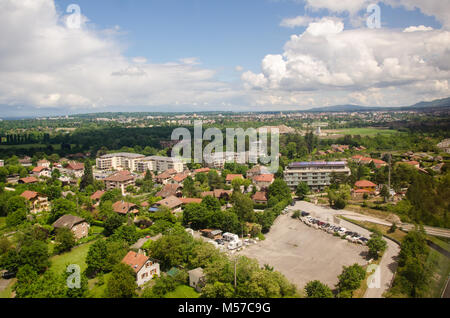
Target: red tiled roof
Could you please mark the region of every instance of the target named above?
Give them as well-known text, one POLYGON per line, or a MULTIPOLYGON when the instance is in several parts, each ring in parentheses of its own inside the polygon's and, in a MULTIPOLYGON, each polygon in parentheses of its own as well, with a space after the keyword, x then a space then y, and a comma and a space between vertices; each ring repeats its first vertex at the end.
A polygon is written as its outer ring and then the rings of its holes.
POLYGON ((180 187, 180 185, 178 184, 166 184, 163 188, 163 189, 156 193, 156 197, 159 197, 166 198, 170 196, 175 195, 180 187))
POLYGON ((174 196, 171 196, 167 198, 159 201, 155 204, 168 207, 170 209, 176 208, 182 204, 182 201, 178 198, 174 196))
POLYGON ((355 183, 355 186, 359 188, 368 187, 376 187, 376 184, 372 183, 371 181, 365 180, 360 180, 355 183))
POLYGON ((256 182, 272 182, 274 179, 274 174, 263 174, 261 175, 256 176, 252 179, 256 182))
POLYGON ((267 201, 266 193, 264 192, 256 192, 252 197, 253 200, 256 201, 267 201))
POLYGON ((243 175, 241 174, 228 174, 226 178, 226 181, 231 181, 237 178, 243 179, 243 175))
POLYGON ((74 162, 70 162, 67 166, 66 168, 72 170, 84 170, 84 163, 74 162))
POLYGON ((90 198, 93 200, 100 200, 100 199, 103 195, 105 192, 106 191, 99 190, 97 191, 92 195, 91 196, 90 198))
POLYGON ((139 271, 145 264, 149 259, 148 257, 142 254, 139 254, 133 251, 131 251, 122 259, 122 263, 126 264, 132 267, 132 268, 137 274, 139 271))
POLYGON ((157 176, 156 175, 156 179, 167 179, 171 177, 173 175, 177 174, 177 171, 174 169, 169 169, 165 171, 157 176))
POLYGON ((351 157, 353 158, 351 159, 355 159, 356 160, 364 158, 362 155, 355 155, 351 157))
POLYGON ((28 190, 24 191, 21 195, 22 198, 23 196, 26 200, 30 200, 36 198, 38 195, 38 193, 34 191, 31 191, 28 190))
POLYGON ((122 182, 130 180, 134 178, 129 171, 125 170, 116 173, 104 179, 105 181, 122 182))
POLYGON ((19 181, 23 181, 22 182, 27 184, 30 183, 34 183, 39 182, 37 181, 39 180, 34 177, 27 177, 19 179, 19 181))
POLYGON ((176 182, 181 182, 187 178, 188 176, 188 174, 184 173, 180 173, 176 175, 171 178, 176 182))
POLYGON ((194 170, 194 173, 206 173, 210 171, 210 168, 202 168, 194 170))
POLYGON ((137 207, 135 204, 127 202, 121 201, 117 201, 119 202, 114 203, 112 207, 113 207, 114 212, 122 214, 133 213, 138 213, 137 207))
POLYGON ((373 159, 374 164, 387 164, 385 161, 377 159, 373 159))
POLYGON ((33 170, 31 171, 36 172, 41 172, 43 170, 48 169, 48 168, 41 166, 40 166, 33 168, 33 170))
POLYGON ((202 201, 202 199, 198 198, 179 198, 180 201, 184 204, 197 203, 201 203, 202 201))

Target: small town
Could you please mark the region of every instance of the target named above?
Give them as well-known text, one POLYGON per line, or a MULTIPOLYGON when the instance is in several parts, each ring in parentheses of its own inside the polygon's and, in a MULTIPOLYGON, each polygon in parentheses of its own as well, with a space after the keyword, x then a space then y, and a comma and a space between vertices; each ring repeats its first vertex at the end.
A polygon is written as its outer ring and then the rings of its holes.
POLYGON ((450 297, 450 8, 446 1, 386 0, 377 1, 274 0, 200 0, 132 1, 0 0, 0 163, 0 301, 3 309, 38 311, 37 305, 49 310, 75 308, 78 315, 92 311, 86 305, 134 313, 215 315, 303 313, 306 307, 335 314, 359 303, 365 316, 372 308, 383 309, 382 315, 416 307, 431 308, 425 301, 442 304, 450 297))

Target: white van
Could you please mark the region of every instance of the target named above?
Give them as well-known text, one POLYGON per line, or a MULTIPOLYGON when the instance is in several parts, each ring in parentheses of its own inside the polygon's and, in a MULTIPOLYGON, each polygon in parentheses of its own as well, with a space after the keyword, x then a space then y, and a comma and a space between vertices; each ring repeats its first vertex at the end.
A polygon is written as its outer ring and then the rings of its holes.
POLYGON ((230 242, 232 241, 239 240, 239 236, 235 234, 231 233, 227 233, 229 232, 222 234, 222 238, 226 241, 230 242))
POLYGON ((230 250, 234 250, 238 248, 242 247, 243 244, 241 240, 233 240, 235 241, 231 241, 228 245, 228 249, 230 250))

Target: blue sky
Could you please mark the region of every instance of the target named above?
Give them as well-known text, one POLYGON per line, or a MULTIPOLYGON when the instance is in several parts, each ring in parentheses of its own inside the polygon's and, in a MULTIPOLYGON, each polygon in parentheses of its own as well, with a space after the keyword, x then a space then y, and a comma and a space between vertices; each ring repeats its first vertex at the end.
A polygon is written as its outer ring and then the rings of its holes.
MULTIPOLYGON (((289 28, 281 27, 280 22, 285 18, 305 15, 304 2, 264 0, 94 0, 57 0, 57 4, 62 12, 71 3, 79 3, 83 15, 88 17, 92 26, 103 29, 119 26, 124 33, 120 38, 127 47, 125 54, 130 57, 143 56, 152 62, 163 63, 186 57, 198 57, 205 67, 217 69, 227 78, 238 76, 234 69, 238 65, 254 72, 259 71, 261 62, 265 55, 282 53, 284 44, 292 34, 304 32, 305 27, 289 28)), ((436 28, 441 27, 435 18, 422 14, 419 9, 408 11, 401 8, 393 8, 380 3, 382 11, 382 22, 384 27, 395 28, 405 28, 411 25, 424 25, 436 28)), ((328 11, 324 9, 317 12, 309 12, 310 17, 328 16, 328 11)), ((345 28, 352 28, 351 24, 347 22, 345 28)))
POLYGON ((378 3, 381 14, 381 29, 371 29, 366 25, 367 7, 374 2, 370 0, 82 0, 32 0, 28 1, 2 0, 0 9, 0 111, 11 116, 29 114, 90 112, 116 110, 178 111, 227 110, 302 110, 316 107, 349 104, 372 106, 402 106, 450 96, 450 6, 443 0, 382 0, 378 3), (74 15, 65 10, 72 3, 80 6, 83 19, 80 28, 71 28, 69 21, 74 15))

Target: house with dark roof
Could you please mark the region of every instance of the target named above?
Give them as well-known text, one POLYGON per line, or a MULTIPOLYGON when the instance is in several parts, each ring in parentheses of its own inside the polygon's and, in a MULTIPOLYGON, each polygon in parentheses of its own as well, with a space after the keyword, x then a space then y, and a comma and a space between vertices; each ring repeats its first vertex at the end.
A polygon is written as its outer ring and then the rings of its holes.
POLYGON ((157 202, 156 203, 155 205, 158 207, 160 206, 164 206, 168 208, 173 212, 179 212, 181 211, 181 207, 183 204, 183 202, 178 198, 174 196, 170 196, 170 197, 164 199, 157 202))
POLYGON ((69 215, 65 215, 61 217, 58 220, 52 224, 55 229, 67 228, 70 229, 73 233, 75 237, 76 241, 84 237, 88 236, 89 232, 90 225, 89 224, 86 220, 77 216, 69 215))
POLYGON ((130 214, 135 214, 139 213, 139 210, 136 204, 123 201, 118 201, 114 203, 112 207, 114 212, 125 215, 130 214))
POLYGON ((22 178, 18 180, 18 183, 21 184, 28 184, 37 183, 39 182, 37 178, 35 177, 24 177, 26 178, 22 178))
POLYGON ((167 184, 158 192, 157 192, 155 196, 158 197, 166 198, 172 196, 177 196, 181 195, 181 193, 180 188, 181 190, 181 185, 179 184, 167 184))
POLYGON ((125 170, 124 171, 120 171, 111 175, 104 179, 105 184, 107 191, 114 189, 122 189, 122 190, 126 189, 130 185, 134 186, 135 184, 135 178, 129 171, 125 170))
POLYGON ((252 200, 257 204, 267 204, 268 199, 267 198, 266 193, 261 191, 257 191, 259 192, 254 192, 256 193, 252 196, 252 200))
POLYGON ((159 263, 143 254, 141 254, 131 251, 122 259, 122 263, 129 265, 133 270, 136 276, 136 282, 138 286, 142 286, 149 281, 152 280, 155 275, 159 277, 160 275, 160 267, 159 263))

